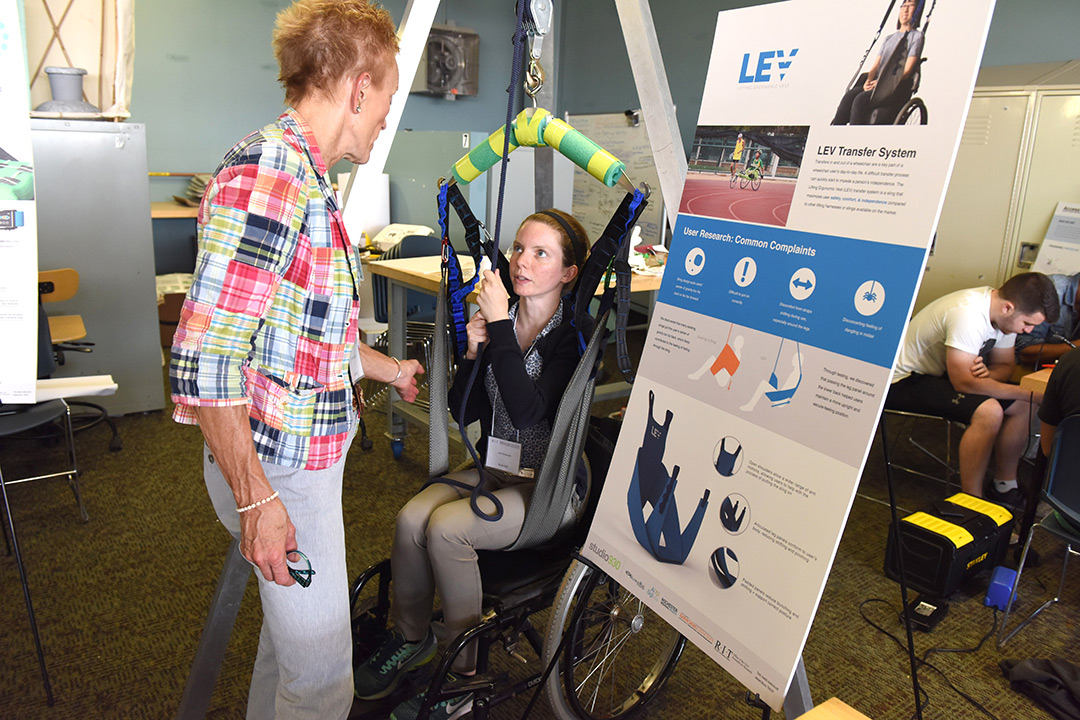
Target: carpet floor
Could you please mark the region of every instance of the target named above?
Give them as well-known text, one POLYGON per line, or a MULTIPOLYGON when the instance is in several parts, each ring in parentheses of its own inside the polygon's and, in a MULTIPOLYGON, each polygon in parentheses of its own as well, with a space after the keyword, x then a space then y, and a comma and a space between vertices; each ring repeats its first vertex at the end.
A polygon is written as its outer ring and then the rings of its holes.
MULTIPOLYGON (((70 490, 58 480, 12 486, 9 493, 56 700, 54 707, 47 707, 14 558, 0 555, 0 602, 6 620, 0 626, 0 718, 170 718, 175 715, 229 539, 214 515, 201 480, 201 435, 196 428, 175 425, 166 411, 118 418, 124 450, 109 453, 106 432, 99 427, 76 435, 88 524, 81 523, 70 490)), ((875 720, 906 720, 915 714, 907 651, 867 619, 901 639, 899 586, 882 574, 889 511, 880 446, 875 442, 803 655, 814 700, 836 696, 875 720)), ((988 577, 977 577, 950 598, 950 612, 932 633, 914 635, 919 656, 935 648, 975 650, 933 653, 918 675, 929 700, 923 717, 945 719, 995 717, 1004 720, 1052 717, 1026 696, 1012 690, 997 665, 1002 658, 1075 658, 1080 628, 1080 579, 1070 577, 1062 601, 998 652, 993 637, 979 644, 1001 619, 982 603, 988 577)), ((344 506, 350 577, 388 554, 394 513, 419 487, 427 472, 426 444, 418 434, 408 441, 402 458, 394 461, 382 432, 386 417, 376 412, 366 418, 375 447, 367 453, 354 444, 344 481, 344 506)), ((690 646, 646 718, 758 718, 762 712, 746 706, 743 688, 699 651, 690 646)), ((254 579, 247 590, 213 697, 208 718, 242 718, 261 617, 254 579)), ((1032 608, 1056 583, 1063 555, 1061 544, 1046 539, 1037 545, 1042 562, 1025 574, 1020 610, 1032 608)), ((6 440, 0 446, 5 479, 42 470, 43 458, 63 450, 40 440, 6 440)), ((909 510, 922 508, 946 494, 943 485, 898 474, 898 505, 909 510)), ((927 424, 889 425, 894 437, 912 433, 940 447, 944 437, 937 426, 927 424)), ((894 442, 896 459, 923 462, 905 441, 894 442)), ((521 705, 496 708, 493 718, 518 718, 521 705)), ((619 409, 617 400, 596 406, 597 414, 619 409)), ((542 706, 532 717, 549 716, 542 706)))

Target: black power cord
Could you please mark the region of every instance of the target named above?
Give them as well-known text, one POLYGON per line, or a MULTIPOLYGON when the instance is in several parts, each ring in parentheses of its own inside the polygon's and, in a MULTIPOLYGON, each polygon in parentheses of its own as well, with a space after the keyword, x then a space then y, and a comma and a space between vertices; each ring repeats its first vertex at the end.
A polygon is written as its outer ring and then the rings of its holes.
MULTIPOLYGON (((927 649, 918 660, 918 664, 938 674, 953 691, 982 713, 993 720, 999 720, 996 716, 974 698, 953 684, 945 672, 927 660, 933 653, 973 653, 979 651, 988 639, 997 631, 999 610, 993 606, 993 620, 991 628, 974 647, 966 648, 949 648, 939 647, 927 649)), ((894 611, 902 623, 902 612, 897 610, 892 604, 882 598, 870 598, 859 604, 859 615, 871 626, 891 639, 902 651, 907 652, 908 648, 897 636, 874 621, 865 613, 865 606, 872 603, 880 603, 894 611)), ((922 705, 924 709, 929 706, 929 694, 919 685, 919 692, 924 701, 922 705)))

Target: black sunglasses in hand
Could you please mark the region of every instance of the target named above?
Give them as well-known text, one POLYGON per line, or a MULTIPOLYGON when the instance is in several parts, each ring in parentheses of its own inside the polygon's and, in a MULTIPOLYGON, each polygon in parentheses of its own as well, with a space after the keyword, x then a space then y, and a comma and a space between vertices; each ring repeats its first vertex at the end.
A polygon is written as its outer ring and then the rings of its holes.
POLYGON ((294 550, 286 553, 289 575, 302 587, 308 587, 312 581, 312 576, 316 573, 312 568, 310 560, 303 553, 298 550, 294 550), (300 565, 306 565, 306 567, 294 567, 293 564, 300 565), (293 559, 294 556, 298 556, 298 559, 293 559))

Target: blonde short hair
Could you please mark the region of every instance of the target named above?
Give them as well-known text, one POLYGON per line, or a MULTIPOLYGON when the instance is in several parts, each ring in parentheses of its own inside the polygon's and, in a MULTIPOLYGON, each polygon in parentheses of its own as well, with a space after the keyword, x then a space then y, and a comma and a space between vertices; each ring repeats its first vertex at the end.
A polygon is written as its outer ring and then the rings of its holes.
POLYGON ((273 37, 273 47, 279 66, 279 81, 285 89, 287 103, 292 106, 315 91, 328 91, 337 80, 350 73, 369 72, 374 84, 381 87, 398 51, 398 39, 392 18, 385 9, 366 0, 299 0, 278 14, 273 37))

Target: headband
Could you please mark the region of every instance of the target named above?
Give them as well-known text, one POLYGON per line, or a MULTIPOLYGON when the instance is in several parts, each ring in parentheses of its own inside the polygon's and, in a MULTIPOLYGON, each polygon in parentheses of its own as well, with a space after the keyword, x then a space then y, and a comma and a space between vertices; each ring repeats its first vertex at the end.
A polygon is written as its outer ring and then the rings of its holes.
POLYGON ((555 219, 564 230, 569 238, 574 252, 575 260, 575 266, 580 268, 584 260, 585 252, 582 241, 567 222, 558 213, 548 210, 543 210, 538 213, 555 219))

